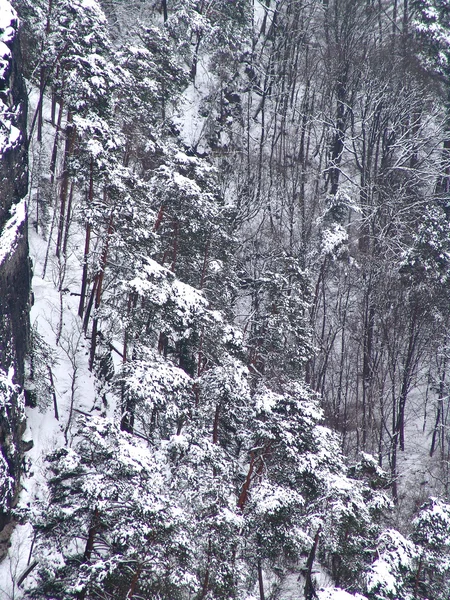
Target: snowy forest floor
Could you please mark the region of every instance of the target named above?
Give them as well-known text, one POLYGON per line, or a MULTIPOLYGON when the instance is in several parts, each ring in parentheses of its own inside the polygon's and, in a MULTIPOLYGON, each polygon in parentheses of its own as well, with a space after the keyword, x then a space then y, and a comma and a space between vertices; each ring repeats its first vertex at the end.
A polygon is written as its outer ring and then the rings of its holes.
MULTIPOLYGON (((23 439, 33 441, 33 447, 25 456, 25 471, 22 481, 22 489, 18 508, 26 509, 38 498, 45 494, 44 475, 44 457, 51 450, 66 443, 70 445, 73 440, 77 411, 89 412, 96 409, 93 403, 95 398, 94 379, 88 368, 88 342, 85 338, 77 312, 78 306, 77 290, 71 288, 69 277, 64 283, 64 292, 58 292, 59 265, 56 259, 50 258, 44 279, 42 276, 47 247, 47 242, 30 227, 29 232, 30 255, 32 259, 34 274, 32 286, 34 301, 30 317, 31 325, 56 354, 52 373, 59 420, 55 418, 54 402, 26 409, 27 428, 23 439)), ((0 597, 5 600, 16 600, 22 596, 17 584, 19 578, 33 562, 32 554, 33 534, 30 524, 16 526, 7 558, 0 565, 0 597)), ((68 272, 69 276, 80 268, 73 255, 68 272)))

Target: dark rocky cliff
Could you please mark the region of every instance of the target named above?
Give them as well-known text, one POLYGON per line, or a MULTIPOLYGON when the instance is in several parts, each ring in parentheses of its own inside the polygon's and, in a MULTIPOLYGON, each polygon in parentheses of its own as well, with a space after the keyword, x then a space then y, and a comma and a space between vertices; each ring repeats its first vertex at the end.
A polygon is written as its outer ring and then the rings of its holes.
POLYGON ((0 560, 4 551, 3 542, 7 539, 11 523, 10 510, 16 501, 20 487, 21 464, 23 459, 21 440, 24 428, 24 408, 22 388, 24 381, 24 362, 28 348, 29 322, 30 272, 28 250, 26 208, 24 198, 27 192, 27 152, 26 129, 27 103, 26 91, 21 73, 21 57, 18 30, 18 20, 15 12, 7 0, 0 0, 0 451, 0 560))
POLYGON ((2 7, 7 6, 8 2, 4 0, 0 3, 0 158, 0 224, 3 224, 12 205, 20 201, 26 195, 28 179, 27 164, 26 126, 27 112, 27 95, 21 69, 22 62, 18 32, 18 21, 15 11, 3 9, 2 18, 2 7))

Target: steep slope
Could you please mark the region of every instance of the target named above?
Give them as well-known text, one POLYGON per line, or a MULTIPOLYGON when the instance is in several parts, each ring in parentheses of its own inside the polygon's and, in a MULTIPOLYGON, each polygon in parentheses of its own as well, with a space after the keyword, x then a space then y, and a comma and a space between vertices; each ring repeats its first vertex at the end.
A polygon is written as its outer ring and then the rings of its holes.
MULTIPOLYGON (((21 439, 24 427, 22 386, 24 381, 24 364, 29 332, 30 267, 29 263, 26 221, 26 210, 24 197, 27 191, 26 99, 25 87, 21 74, 21 57, 18 33, 18 17, 7 0, 0 0, 0 442, 1 446, 0 463, 0 542, 4 542, 9 536, 10 510, 18 495, 22 456, 21 439)), ((0 543, 0 559, 5 551, 0 543)))

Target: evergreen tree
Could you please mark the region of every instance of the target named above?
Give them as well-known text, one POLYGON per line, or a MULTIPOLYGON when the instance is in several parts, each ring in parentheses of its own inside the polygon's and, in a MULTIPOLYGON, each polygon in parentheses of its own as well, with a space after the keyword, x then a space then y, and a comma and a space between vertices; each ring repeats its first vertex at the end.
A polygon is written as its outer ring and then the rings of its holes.
POLYGON ((60 448, 47 457, 49 474, 48 485, 48 496, 34 511, 33 520, 38 539, 39 570, 37 583, 28 592, 30 598, 75 598, 131 598, 134 594, 144 598, 183 598, 189 591, 193 575, 190 569, 189 526, 182 508, 173 503, 175 499, 171 494, 163 454, 143 448, 108 419, 92 417, 79 427, 76 449, 60 448))

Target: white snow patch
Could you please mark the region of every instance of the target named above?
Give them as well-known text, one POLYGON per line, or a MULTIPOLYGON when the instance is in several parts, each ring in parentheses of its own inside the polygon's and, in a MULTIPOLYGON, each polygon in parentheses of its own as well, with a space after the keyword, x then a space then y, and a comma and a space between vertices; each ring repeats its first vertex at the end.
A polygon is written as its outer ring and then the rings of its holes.
MULTIPOLYGON (((0 0, 0 80, 5 79, 8 70, 10 66, 12 54, 9 48, 6 44, 11 42, 15 37, 17 25, 17 15, 8 0, 0 0)), ((11 109, 4 100, 0 100, 0 158, 4 151, 9 148, 14 146, 20 138, 20 131, 12 125, 12 118, 11 109)), ((7 98, 8 97, 9 89, 2 90, 7 98)))
POLYGON ((22 201, 15 205, 13 205, 10 212, 11 216, 5 224, 0 237, 0 264, 2 264, 12 256, 16 250, 21 236, 21 229, 26 219, 27 211, 25 198, 22 201))
POLYGON ((0 41, 7 42, 11 41, 15 34, 15 26, 14 26, 17 21, 17 13, 13 8, 8 0, 0 0, 0 41))
POLYGON ((357 594, 353 595, 339 588, 326 588, 317 592, 318 600, 367 600, 363 595, 357 594))
POLYGON ((335 224, 332 228, 324 230, 322 234, 322 253, 325 255, 333 255, 348 239, 348 235, 345 229, 339 224, 335 224))

